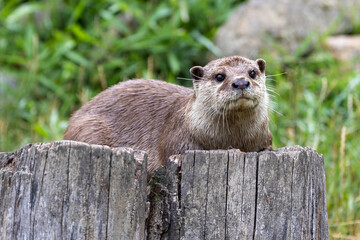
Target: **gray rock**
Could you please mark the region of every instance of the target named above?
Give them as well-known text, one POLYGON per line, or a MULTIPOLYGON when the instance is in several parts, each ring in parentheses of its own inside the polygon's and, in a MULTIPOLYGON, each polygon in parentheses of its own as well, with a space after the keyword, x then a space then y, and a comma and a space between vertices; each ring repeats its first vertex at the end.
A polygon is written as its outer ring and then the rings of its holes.
POLYGON ((273 52, 276 44, 290 53, 295 53, 301 44, 309 37, 314 37, 310 40, 313 42, 317 41, 317 34, 311 35, 315 33, 323 34, 332 29, 335 34, 351 32, 354 27, 354 23, 360 20, 360 0, 252 0, 238 7, 229 18, 227 22, 219 29, 214 41, 224 56, 233 55, 240 55, 252 58, 256 58, 264 48, 273 52))
POLYGON ((360 35, 356 35, 348 36, 344 35, 341 35, 337 36, 332 36, 326 39, 325 43, 335 58, 339 59, 340 60, 350 60, 356 57, 360 57, 360 35))

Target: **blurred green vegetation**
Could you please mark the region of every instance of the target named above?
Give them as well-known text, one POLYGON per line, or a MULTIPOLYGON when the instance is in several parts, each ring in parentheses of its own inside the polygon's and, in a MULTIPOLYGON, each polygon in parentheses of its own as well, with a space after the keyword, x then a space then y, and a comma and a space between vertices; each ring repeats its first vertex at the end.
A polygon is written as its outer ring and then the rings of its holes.
MULTIPOLYGON (((227 18, 231 12, 243 0, 181 0, 119 1, 111 0, 89 1, 40 1, 0 0, 0 85, 0 151, 11 151, 27 143, 61 139, 71 113, 102 90, 122 80, 141 77, 166 80, 191 87, 191 81, 180 80, 176 77, 189 78, 188 70, 191 66, 205 64, 209 52, 217 56, 220 52, 211 41, 218 28, 227 18)), ((318 36, 318 42, 311 54, 304 54, 309 41, 305 40, 294 55, 289 54, 279 46, 275 46, 281 57, 265 52, 261 57, 267 60, 268 86, 275 90, 273 99, 275 103, 270 123, 275 147, 294 145, 312 146, 324 155, 327 180, 327 196, 330 236, 334 237, 338 234, 360 237, 360 149, 358 145, 360 141, 360 73, 355 70, 355 62, 338 62, 323 48, 322 41, 327 36, 318 36)))

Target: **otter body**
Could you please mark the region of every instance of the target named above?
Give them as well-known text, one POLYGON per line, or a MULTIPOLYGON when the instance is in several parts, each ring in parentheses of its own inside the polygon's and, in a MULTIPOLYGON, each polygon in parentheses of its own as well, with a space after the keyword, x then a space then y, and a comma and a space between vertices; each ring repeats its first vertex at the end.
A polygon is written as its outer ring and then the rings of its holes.
POLYGON ((149 176, 157 167, 165 164, 169 156, 182 153, 186 150, 199 149, 203 150, 236 148, 246 152, 272 150, 272 136, 268 127, 268 107, 269 101, 265 84, 265 61, 261 59, 254 61, 241 57, 234 56, 215 60, 209 63, 204 67, 197 66, 190 69, 195 90, 157 80, 139 79, 122 82, 102 92, 82 107, 73 115, 65 132, 64 139, 86 142, 90 144, 99 144, 114 147, 128 147, 146 151, 148 155, 148 172, 149 176))

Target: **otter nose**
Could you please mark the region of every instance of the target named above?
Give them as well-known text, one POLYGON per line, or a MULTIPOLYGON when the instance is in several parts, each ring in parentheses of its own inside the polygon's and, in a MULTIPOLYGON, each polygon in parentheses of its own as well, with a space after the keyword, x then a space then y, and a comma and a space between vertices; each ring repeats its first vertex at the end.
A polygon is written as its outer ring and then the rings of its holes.
POLYGON ((241 90, 245 89, 250 86, 250 82, 247 80, 243 78, 242 79, 238 79, 236 80, 232 83, 232 87, 235 89, 241 89, 241 90))

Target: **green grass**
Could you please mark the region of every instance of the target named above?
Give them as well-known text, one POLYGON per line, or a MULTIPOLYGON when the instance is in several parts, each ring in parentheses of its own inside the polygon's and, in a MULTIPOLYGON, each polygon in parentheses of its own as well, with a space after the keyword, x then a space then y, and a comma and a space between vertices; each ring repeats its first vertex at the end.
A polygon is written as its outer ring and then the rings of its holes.
POLYGON ((278 76, 272 84, 279 94, 276 98, 277 105, 276 109, 281 115, 273 113, 271 125, 271 129, 274 136, 274 143, 277 148, 286 145, 295 145, 311 146, 324 156, 327 181, 327 200, 330 225, 330 234, 340 232, 346 235, 360 236, 360 224, 338 225, 339 223, 348 222, 360 219, 360 170, 360 163, 359 159, 360 153, 358 146, 360 139, 359 132, 360 108, 360 73, 356 73, 349 68, 349 63, 344 64, 333 60, 329 57, 323 58, 319 52, 305 61, 298 60, 290 64, 286 75, 278 76))
MULTIPOLYGON (((208 53, 218 54, 218 50, 211 41, 218 28, 241 0, 187 0, 117 1, 113 0, 89 1, 40 1, 0 0, 0 73, 16 78, 16 87, 0 84, 0 151, 12 151, 27 143, 61 139, 71 113, 105 88, 123 80, 141 77, 161 79, 191 87, 191 82, 181 80, 176 77, 189 77, 188 70, 192 65, 202 65, 206 63, 208 53)), ((360 149, 358 145, 360 141, 360 73, 354 70, 354 62, 339 62, 332 58, 322 46, 322 41, 327 36, 320 36, 314 51, 309 56, 303 56, 309 41, 305 40, 294 56, 274 45, 281 54, 281 58, 265 52, 260 56, 267 60, 267 75, 277 75, 270 77, 268 83, 280 96, 274 95, 275 109, 278 113, 273 112, 270 125, 274 136, 275 148, 293 144, 311 146, 324 155, 327 181, 327 196, 330 236, 360 236, 360 215, 360 160, 360 149)))
POLYGON ((175 77, 187 77, 189 68, 195 64, 203 64, 207 61, 205 56, 208 51, 216 53, 217 49, 210 40, 218 27, 226 18, 235 4, 242 1, 228 0, 222 1, 218 0, 208 1, 203 0, 181 1, 66 1, 31 1, 25 2, 17 0, 0 1, 0 70, 18 79, 17 88, 4 90, 10 93, 2 96, 0 126, 1 132, 0 147, 1 151, 9 151, 28 142, 52 140, 61 138, 69 115, 101 90, 122 80, 139 77, 158 78, 181 84, 186 84, 175 77))

